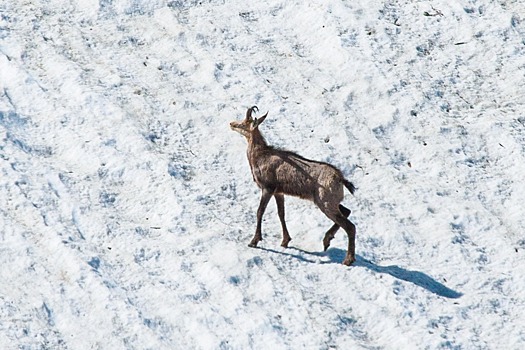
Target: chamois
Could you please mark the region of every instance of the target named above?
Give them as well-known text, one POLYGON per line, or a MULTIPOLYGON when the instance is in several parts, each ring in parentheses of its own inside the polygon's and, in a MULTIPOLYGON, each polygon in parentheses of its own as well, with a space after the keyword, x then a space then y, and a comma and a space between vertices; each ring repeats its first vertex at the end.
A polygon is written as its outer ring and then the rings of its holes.
POLYGON ((257 127, 266 119, 268 113, 259 118, 253 118, 251 113, 259 111, 257 107, 253 106, 247 110, 245 119, 241 121, 234 121, 230 123, 230 127, 245 137, 248 143, 247 154, 253 179, 262 191, 260 202, 257 212, 257 225, 255 234, 248 246, 255 247, 262 238, 262 218, 268 203, 272 196, 275 197, 279 217, 283 232, 283 239, 281 245, 286 248, 291 240, 285 221, 284 195, 290 195, 313 201, 326 216, 334 222, 333 226, 327 231, 323 240, 324 250, 326 251, 340 226, 345 230, 348 236, 348 251, 342 264, 351 265, 355 260, 355 225, 347 219, 351 211, 339 203, 344 199, 343 185, 353 194, 355 190, 354 185, 345 179, 341 171, 335 167, 327 163, 310 160, 292 152, 278 149, 268 145, 257 127))

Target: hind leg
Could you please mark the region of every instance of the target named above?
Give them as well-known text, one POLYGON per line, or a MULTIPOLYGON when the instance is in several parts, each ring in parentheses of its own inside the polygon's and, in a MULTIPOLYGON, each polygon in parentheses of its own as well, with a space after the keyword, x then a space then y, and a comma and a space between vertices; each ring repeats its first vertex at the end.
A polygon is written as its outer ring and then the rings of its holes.
POLYGON ((324 208, 320 207, 324 214, 333 221, 337 225, 343 228, 346 232, 348 236, 348 248, 346 256, 343 262, 343 264, 348 266, 355 262, 355 238, 356 232, 355 225, 345 217, 338 207, 332 208, 324 208))
POLYGON ((346 221, 347 225, 343 226, 348 236, 348 247, 347 254, 343 262, 343 264, 349 266, 354 262, 356 261, 355 254, 355 243, 356 229, 354 224, 350 221, 345 218, 342 218, 346 221))
MULTIPOLYGON (((326 251, 330 245, 330 241, 334 238, 337 231, 339 230, 340 226, 336 224, 335 224, 325 233, 324 240, 323 238, 324 251, 326 251)), ((339 210, 342 215, 346 218, 350 215, 351 211, 351 210, 347 208, 340 204, 339 205, 339 210)))

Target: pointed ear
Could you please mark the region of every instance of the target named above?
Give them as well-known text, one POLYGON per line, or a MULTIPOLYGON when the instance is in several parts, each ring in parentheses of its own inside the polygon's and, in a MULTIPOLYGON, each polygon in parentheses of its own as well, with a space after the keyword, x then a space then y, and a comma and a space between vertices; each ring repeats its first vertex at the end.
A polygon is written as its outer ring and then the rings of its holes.
POLYGON ((268 114, 268 112, 260 118, 255 118, 253 122, 253 127, 254 129, 258 127, 266 118, 268 114))

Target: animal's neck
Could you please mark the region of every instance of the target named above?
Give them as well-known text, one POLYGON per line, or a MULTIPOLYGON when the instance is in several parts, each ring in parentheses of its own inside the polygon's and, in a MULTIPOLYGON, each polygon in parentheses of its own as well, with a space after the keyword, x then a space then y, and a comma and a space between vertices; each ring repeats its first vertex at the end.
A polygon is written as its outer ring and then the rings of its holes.
POLYGON ((249 151, 263 148, 267 148, 268 146, 264 138, 258 129, 255 129, 251 134, 249 139, 248 140, 248 147, 249 151))
POLYGON ((269 147, 261 133, 257 130, 253 131, 248 139, 248 144, 247 153, 249 164, 253 171, 255 164, 258 160, 262 159, 261 157, 269 147))

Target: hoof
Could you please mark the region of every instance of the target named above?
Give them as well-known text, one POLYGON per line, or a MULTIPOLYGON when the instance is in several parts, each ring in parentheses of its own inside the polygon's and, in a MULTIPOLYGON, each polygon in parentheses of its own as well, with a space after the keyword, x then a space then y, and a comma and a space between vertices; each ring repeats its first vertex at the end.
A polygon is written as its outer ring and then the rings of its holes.
POLYGON ((253 248, 257 247, 258 242, 262 240, 263 239, 258 239, 254 238, 248 245, 248 246, 253 248))
POLYGON ((323 238, 324 251, 328 251, 327 250, 330 246, 330 242, 334 237, 333 233, 331 236, 328 231, 325 235, 324 240, 323 238))
POLYGON ((356 259, 352 257, 352 258, 347 257, 343 262, 343 264, 347 266, 351 266, 356 260, 356 259))
POLYGON ((330 246, 330 240, 324 239, 323 241, 324 251, 328 251, 327 250, 330 246))
POLYGON ((281 246, 281 247, 288 248, 288 245, 291 240, 291 239, 287 241, 282 241, 281 246))

